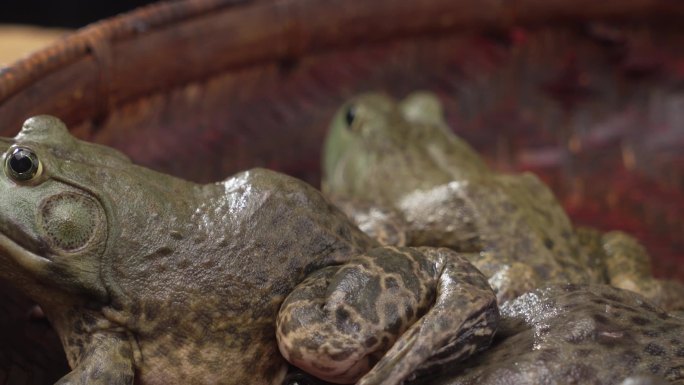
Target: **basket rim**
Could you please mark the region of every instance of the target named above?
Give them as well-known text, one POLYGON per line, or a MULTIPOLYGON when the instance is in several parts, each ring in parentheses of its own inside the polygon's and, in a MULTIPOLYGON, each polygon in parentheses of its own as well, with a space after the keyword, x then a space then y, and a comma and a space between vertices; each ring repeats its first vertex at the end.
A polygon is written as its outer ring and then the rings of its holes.
MULTIPOLYGON (((674 21, 674 25, 684 17, 684 3, 664 0, 605 0, 599 3, 592 0, 558 1, 538 0, 513 0, 505 2, 494 0, 427 0, 410 3, 400 0, 334 0, 325 2, 314 0, 176 0, 156 3, 89 25, 68 35, 49 46, 0 69, 0 109, 11 109, 18 114, 17 109, 27 108, 25 100, 17 106, 10 102, 23 91, 30 88, 35 92, 38 83, 80 61, 90 59, 89 76, 99 78, 86 86, 98 100, 103 100, 95 114, 102 114, 108 107, 158 91, 162 87, 173 88, 208 78, 218 71, 270 61, 285 60, 338 47, 454 30, 503 29, 519 26, 595 21, 674 21), (146 85, 144 89, 126 90, 113 99, 107 82, 111 79, 112 49, 127 41, 143 40, 165 29, 198 26, 203 18, 217 25, 224 21, 240 23, 243 15, 259 16, 245 19, 272 22, 264 32, 254 28, 261 42, 272 42, 272 47, 261 48, 256 55, 251 50, 249 38, 238 48, 246 48, 211 69, 198 69, 193 74, 177 79, 164 79, 163 84, 146 85), (315 20, 318 14, 326 15, 325 21, 315 20)), ((197 43, 203 42, 198 36, 193 36, 197 43)))
POLYGON ((178 0, 150 4, 118 15, 89 24, 68 34, 49 45, 26 56, 5 67, 0 67, 0 103, 19 92, 29 84, 40 80, 40 78, 89 54, 104 42, 110 43, 134 37, 181 21, 198 17, 219 9, 244 3, 248 0, 178 0))

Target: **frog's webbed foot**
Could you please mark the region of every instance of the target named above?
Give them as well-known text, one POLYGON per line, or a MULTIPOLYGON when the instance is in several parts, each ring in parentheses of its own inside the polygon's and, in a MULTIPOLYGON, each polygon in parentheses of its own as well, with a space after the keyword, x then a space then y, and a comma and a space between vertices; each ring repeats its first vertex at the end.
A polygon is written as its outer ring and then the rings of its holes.
POLYGON ((613 231, 602 235, 602 244, 605 255, 605 261, 606 271, 610 284, 615 287, 639 293, 657 305, 667 310, 684 310, 684 284, 674 281, 654 279, 652 275, 649 255, 641 244, 633 237, 623 232, 613 231))
POLYGON ((389 207, 382 206, 375 204, 354 201, 337 197, 330 197, 331 202, 338 208, 348 216, 356 226, 372 238, 378 241, 381 245, 396 246, 405 246, 407 243, 407 225, 401 214, 396 210, 389 207))
POLYGON ((88 345, 84 347, 80 361, 73 370, 58 381, 55 385, 134 385, 133 353, 129 341, 122 335, 106 333, 100 333, 93 336, 88 345))
POLYGON ((278 316, 277 333, 281 352, 293 364, 325 380, 337 383, 380 384, 399 384, 413 372, 440 363, 462 359, 489 345, 498 321, 498 310, 495 297, 484 276, 456 252, 446 249, 384 247, 374 249, 342 266, 326 268, 313 274, 293 291, 284 303, 278 316))

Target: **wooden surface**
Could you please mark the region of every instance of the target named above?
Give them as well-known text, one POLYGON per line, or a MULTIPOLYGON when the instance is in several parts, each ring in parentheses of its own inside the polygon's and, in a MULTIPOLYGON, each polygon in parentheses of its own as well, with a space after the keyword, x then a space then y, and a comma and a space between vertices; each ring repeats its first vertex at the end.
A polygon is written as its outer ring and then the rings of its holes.
POLYGON ((42 111, 59 115, 69 123, 78 123, 93 117, 103 117, 110 108, 146 95, 208 78, 219 73, 280 61, 288 63, 303 56, 363 44, 378 44, 406 36, 447 33, 457 30, 505 29, 517 25, 565 24, 592 19, 625 21, 652 19, 677 24, 684 16, 684 6, 679 2, 668 0, 607 0, 603 1, 519 0, 512 1, 446 0, 401 1, 395 0, 359 1, 337 0, 328 1, 310 0, 189 0, 165 3, 157 7, 146 7, 127 16, 117 17, 85 29, 0 74, 0 124, 17 125, 29 115, 42 111), (50 95, 61 103, 47 102, 45 95, 50 95))
POLYGON ((27 26, 9 25, 0 25, 0 67, 8 66, 15 61, 49 45, 69 32, 68 31, 56 29, 46 29, 27 26))

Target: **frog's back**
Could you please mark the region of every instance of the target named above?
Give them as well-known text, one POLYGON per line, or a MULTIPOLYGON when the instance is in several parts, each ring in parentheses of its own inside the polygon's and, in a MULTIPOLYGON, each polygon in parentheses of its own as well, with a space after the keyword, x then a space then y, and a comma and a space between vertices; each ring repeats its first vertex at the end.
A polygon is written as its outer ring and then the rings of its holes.
MULTIPOLYGON (((268 248, 264 250, 277 251, 281 256, 270 256, 282 262, 293 262, 293 266, 307 266, 311 263, 320 264, 338 263, 343 262, 339 254, 362 251, 373 245, 373 241, 350 222, 343 213, 323 197, 317 189, 298 179, 284 174, 264 169, 257 168, 237 174, 221 183, 225 200, 231 204, 232 218, 228 232, 236 231, 247 232, 255 239, 261 239, 265 245, 273 245, 275 249, 268 248), (293 254, 289 258, 282 255, 282 251, 289 251, 293 254)), ((270 258, 271 263, 277 261, 270 258)))
POLYGON ((478 185, 476 189, 483 188, 487 191, 475 191, 468 193, 471 201, 482 214, 478 216, 480 224, 482 237, 488 238, 484 249, 495 249, 497 254, 509 255, 515 260, 527 263, 534 267, 543 279, 561 282, 588 283, 592 279, 588 273, 588 262, 581 251, 571 222, 550 189, 533 174, 526 173, 518 175, 499 174, 493 177, 490 183, 484 186, 478 185), (489 199, 483 199, 486 193, 489 192, 489 199))
POLYGON ((411 244, 450 247, 460 251, 478 254, 478 267, 488 276, 494 275, 503 266, 508 266, 512 263, 521 263, 532 267, 538 277, 544 281, 583 283, 592 281, 587 269, 588 263, 578 246, 578 241, 570 221, 550 190, 533 174, 510 175, 486 174, 471 177, 467 180, 455 181, 426 190, 416 191, 407 195, 399 202, 399 206, 411 228, 411 244))

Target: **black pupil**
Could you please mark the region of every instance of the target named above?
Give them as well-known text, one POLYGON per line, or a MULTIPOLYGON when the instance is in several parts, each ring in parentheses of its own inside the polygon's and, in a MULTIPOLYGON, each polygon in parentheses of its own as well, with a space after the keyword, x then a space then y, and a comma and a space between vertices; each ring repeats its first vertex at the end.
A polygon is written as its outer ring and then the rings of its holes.
POLYGON ((345 119, 347 125, 350 126, 353 124, 356 114, 356 110, 355 106, 349 106, 349 107, 346 112, 345 119))
POLYGON ((10 159, 9 164, 13 171, 19 174, 24 174, 29 172, 33 170, 34 165, 33 161, 28 153, 24 150, 20 150, 11 155, 10 159))

